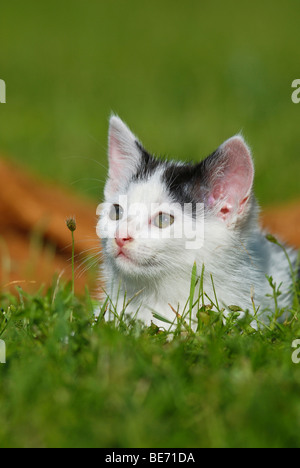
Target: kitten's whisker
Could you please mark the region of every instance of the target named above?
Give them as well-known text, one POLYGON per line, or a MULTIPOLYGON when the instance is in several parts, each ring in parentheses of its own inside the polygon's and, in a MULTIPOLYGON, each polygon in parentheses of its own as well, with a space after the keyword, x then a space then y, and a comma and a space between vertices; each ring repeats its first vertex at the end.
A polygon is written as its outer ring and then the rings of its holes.
MULTIPOLYGON (((106 146, 105 146, 93 135, 92 134, 88 134, 88 137, 97 144, 99 148, 101 148, 102 151, 106 153, 107 150, 106 146)), ((99 162, 98 160, 97 162, 99 162)))
POLYGON ((101 260, 101 257, 97 255, 93 255, 92 257, 92 255, 87 257, 86 258, 81 260, 77 260, 78 265, 79 267, 90 262, 91 261, 95 259, 97 259, 97 261, 101 260))
POLYGON ((93 268, 98 264, 99 264, 99 260, 98 258, 96 259, 92 259, 89 264, 88 262, 86 266, 82 265, 84 264, 80 265, 81 269, 77 274, 77 268, 76 271, 76 276, 77 278, 81 278, 87 271, 93 268))
POLYGON ((90 161, 95 163, 101 167, 101 168, 106 170, 107 172, 107 166, 104 166, 103 164, 96 160, 92 158, 90 158, 83 156, 68 156, 63 158, 64 160, 69 159, 82 159, 90 161))
MULTIPOLYGON (((97 242, 97 240, 99 244, 99 238, 97 237, 94 238, 89 238, 76 240, 76 244, 84 242, 97 242)), ((68 244, 64 247, 60 249, 61 252, 65 251, 67 249, 71 248, 72 246, 71 242, 70 244, 68 244)))
POLYGON ((105 181, 106 180, 95 178, 80 178, 72 182, 70 182, 70 185, 74 185, 79 182, 84 181, 96 181, 102 184, 103 183, 104 185, 105 181))
POLYGON ((99 248, 95 247, 91 247, 93 248, 86 249, 82 251, 77 254, 76 254, 74 258, 77 258, 81 256, 87 256, 84 254, 89 254, 91 252, 97 252, 97 253, 99 252, 99 248))

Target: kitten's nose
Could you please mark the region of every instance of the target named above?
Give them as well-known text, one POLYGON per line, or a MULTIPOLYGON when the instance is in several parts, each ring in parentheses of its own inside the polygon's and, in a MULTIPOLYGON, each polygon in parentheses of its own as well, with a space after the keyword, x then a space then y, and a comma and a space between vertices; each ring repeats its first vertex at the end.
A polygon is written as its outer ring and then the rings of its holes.
POLYGON ((127 237, 116 237, 115 240, 118 246, 121 248, 127 243, 133 240, 133 238, 129 236, 127 237))

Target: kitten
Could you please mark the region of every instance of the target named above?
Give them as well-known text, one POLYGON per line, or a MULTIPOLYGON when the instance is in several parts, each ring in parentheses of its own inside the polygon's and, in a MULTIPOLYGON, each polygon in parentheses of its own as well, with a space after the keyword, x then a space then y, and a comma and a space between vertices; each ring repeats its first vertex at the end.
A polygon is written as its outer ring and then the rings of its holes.
MULTIPOLYGON (((228 306, 235 305, 253 312, 253 303, 262 310, 272 311, 274 301, 265 295, 272 292, 266 276, 272 276, 277 286, 282 282, 279 307, 287 307, 292 303, 290 268, 281 247, 267 241, 258 224, 258 206, 252 191, 254 174, 254 168, 250 150, 242 136, 236 135, 226 141, 207 158, 196 164, 169 161, 151 156, 126 125, 116 115, 110 118, 109 139, 109 172, 104 192, 105 198, 97 227, 98 236, 102 237, 104 289, 119 314, 129 301, 126 311, 150 325, 152 321, 160 326, 166 325, 152 315, 154 311, 172 322, 177 319, 174 310, 182 314, 188 301, 192 268, 196 262, 198 276, 204 271, 204 291, 215 303, 215 291, 219 306, 228 310, 228 306)), ((296 263, 296 252, 288 248, 291 261, 296 263)), ((197 311, 195 306, 193 313, 194 320, 197 311)))

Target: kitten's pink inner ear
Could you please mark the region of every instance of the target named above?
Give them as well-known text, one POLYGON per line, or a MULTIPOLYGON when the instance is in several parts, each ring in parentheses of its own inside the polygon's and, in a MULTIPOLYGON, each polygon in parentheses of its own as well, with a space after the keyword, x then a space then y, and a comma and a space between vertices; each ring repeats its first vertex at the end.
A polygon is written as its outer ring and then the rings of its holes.
POLYGON ((254 174, 253 164, 250 152, 242 137, 236 136, 228 140, 219 147, 219 161, 220 167, 217 169, 216 176, 213 175, 212 189, 209 198, 209 204, 214 205, 218 204, 219 211, 217 215, 226 221, 234 215, 240 216, 244 213, 245 207, 250 196, 253 182, 254 174))
POLYGON ((120 118, 116 116, 112 116, 110 120, 109 136, 108 140, 109 174, 108 180, 105 187, 105 196, 108 197, 116 193, 121 186, 128 181, 136 169, 141 159, 141 155, 136 143, 137 139, 124 122, 122 122, 120 118))
POLYGON ((122 152, 118 140, 112 132, 111 131, 109 138, 109 174, 110 178, 115 179, 116 179, 121 176, 122 168, 125 158, 122 154, 122 152))
POLYGON ((117 190, 118 182, 120 179, 122 171, 122 160, 123 160, 118 141, 114 135, 110 131, 109 140, 109 176, 111 189, 114 193, 117 190))

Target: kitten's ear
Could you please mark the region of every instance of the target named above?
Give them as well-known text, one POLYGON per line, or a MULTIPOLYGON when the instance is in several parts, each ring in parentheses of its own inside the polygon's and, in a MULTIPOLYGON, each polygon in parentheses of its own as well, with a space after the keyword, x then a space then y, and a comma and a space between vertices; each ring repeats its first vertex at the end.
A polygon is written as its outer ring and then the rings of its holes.
POLYGON ((110 118, 109 129, 108 154, 109 164, 109 169, 108 180, 105 187, 105 198, 109 197, 116 193, 121 186, 128 181, 135 172, 141 160, 141 152, 137 144, 138 140, 122 120, 114 115, 110 118))
POLYGON ((207 201, 209 207, 214 208, 217 215, 229 224, 235 223, 240 218, 244 216, 247 211, 252 190, 254 174, 254 168, 250 150, 242 136, 236 135, 226 141, 210 156, 205 160, 206 176, 208 188, 207 201))

